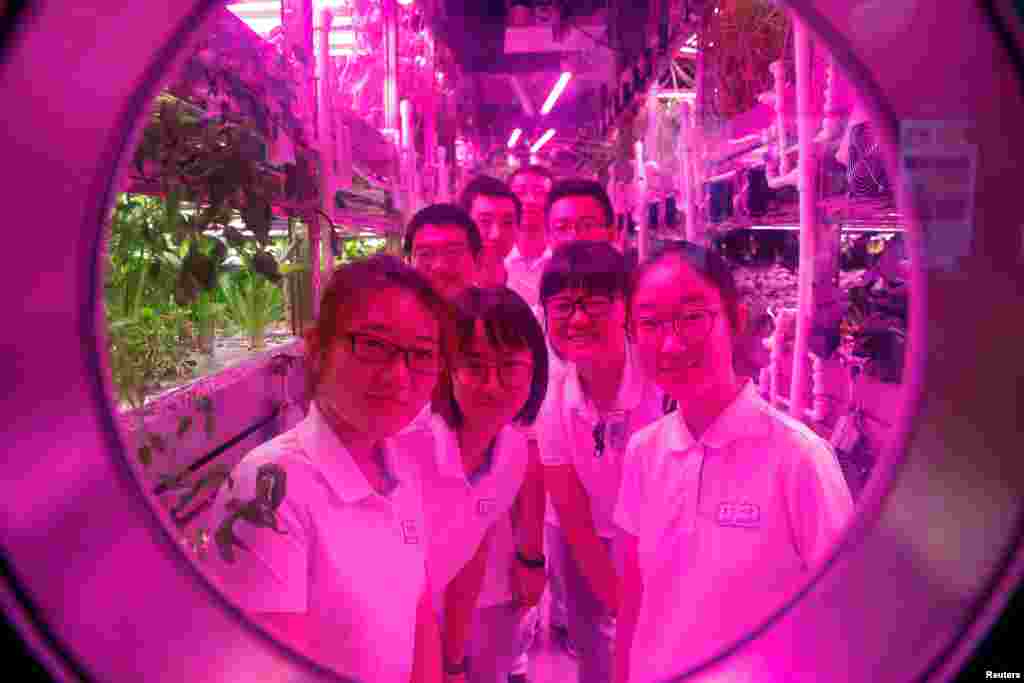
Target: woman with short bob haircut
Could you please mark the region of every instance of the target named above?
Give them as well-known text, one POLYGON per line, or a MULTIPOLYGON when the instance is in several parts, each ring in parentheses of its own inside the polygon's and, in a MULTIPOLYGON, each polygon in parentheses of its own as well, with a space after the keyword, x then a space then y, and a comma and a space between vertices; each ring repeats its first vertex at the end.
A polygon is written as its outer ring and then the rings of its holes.
POLYGON ((441 680, 440 644, 426 563, 427 551, 420 473, 413 456, 394 438, 426 406, 447 363, 449 308, 421 275, 394 257, 379 255, 338 268, 324 291, 318 321, 304 334, 311 400, 308 416, 295 427, 246 454, 233 473, 235 487, 223 489, 213 510, 220 561, 214 569, 226 590, 253 619, 326 666, 358 680, 392 683, 441 680))
POLYGON ((545 584, 542 535, 544 490, 538 458, 529 454, 528 434, 544 399, 548 379, 547 350, 542 330, 526 301, 505 286, 483 289, 471 287, 453 300, 454 318, 448 353, 452 364, 438 386, 428 424, 408 433, 410 440, 425 439, 416 450, 423 456, 424 502, 430 541, 427 569, 435 583, 436 604, 443 623, 444 670, 451 677, 465 676, 472 683, 505 683, 522 648, 524 610, 538 603, 545 584))
MULTIPOLYGON (((736 340, 744 333, 748 317, 729 268, 717 253, 688 242, 668 242, 632 274, 628 297, 628 329, 641 364, 667 397, 675 401, 678 408, 635 434, 629 442, 615 516, 623 560, 620 588, 622 598, 616 634, 616 683, 651 683, 679 676, 742 636, 795 594, 830 548, 852 513, 852 501, 832 448, 805 425, 765 403, 750 380, 738 377, 734 367, 736 340)), ((731 681, 758 681, 761 671, 736 669, 729 672, 731 681)))

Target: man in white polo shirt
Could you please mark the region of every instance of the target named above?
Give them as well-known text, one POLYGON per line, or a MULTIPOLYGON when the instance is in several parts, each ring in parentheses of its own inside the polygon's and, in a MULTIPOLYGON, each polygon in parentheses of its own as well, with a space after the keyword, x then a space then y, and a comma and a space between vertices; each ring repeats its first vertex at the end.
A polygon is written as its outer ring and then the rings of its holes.
POLYGON ((631 433, 663 415, 662 395, 638 368, 626 343, 624 297, 626 274, 623 256, 608 243, 569 242, 555 250, 542 281, 541 294, 551 340, 567 355, 566 371, 553 377, 537 425, 546 486, 551 504, 546 529, 552 571, 563 574, 569 636, 579 652, 579 683, 606 683, 611 677, 611 652, 617 596, 617 575, 612 549, 615 532, 612 517, 620 483, 625 447, 631 433))
POLYGON ((539 283, 544 267, 551 255, 547 239, 545 214, 546 202, 555 178, 547 168, 535 164, 518 169, 509 179, 509 187, 520 200, 522 207, 521 220, 516 235, 515 245, 507 257, 504 264, 508 274, 507 286, 524 298, 532 308, 539 304, 539 283))

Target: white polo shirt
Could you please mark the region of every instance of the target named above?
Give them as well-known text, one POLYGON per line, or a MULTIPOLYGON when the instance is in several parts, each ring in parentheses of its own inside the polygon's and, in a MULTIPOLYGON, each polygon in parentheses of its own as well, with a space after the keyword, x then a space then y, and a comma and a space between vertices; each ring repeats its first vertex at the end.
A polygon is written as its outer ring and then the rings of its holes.
MULTIPOLYGON (((524 481, 528 459, 526 436, 513 426, 507 426, 498 433, 492 454, 475 474, 466 476, 456 434, 437 413, 431 415, 425 429, 407 430, 400 437, 401 448, 417 454, 422 470, 425 521, 428 539, 428 569, 433 583, 435 607, 440 608, 445 587, 472 558, 488 530, 495 525, 483 586, 476 606, 487 607, 511 601, 513 597, 509 577, 515 542, 510 515, 511 508, 524 481)), ((415 426, 422 427, 423 421, 416 421, 415 426)))
MULTIPOLYGON (((606 425, 603 452, 597 453, 594 432, 599 421, 609 425, 608 415, 601 415, 591 400, 583 394, 576 364, 566 364, 563 371, 553 378, 537 422, 541 463, 546 466, 573 465, 590 499, 592 517, 598 536, 612 539, 616 533, 613 514, 619 493, 626 444, 633 433, 645 427, 663 415, 663 392, 652 382, 646 379, 631 349, 627 344, 626 360, 615 408, 622 415, 614 436, 606 425)), ((549 498, 545 522, 558 525, 557 515, 549 498)))
POLYGON ((808 578, 808 571, 829 548, 852 514, 852 500, 831 447, 808 427, 766 404, 749 381, 736 399, 696 443, 677 410, 637 433, 630 440, 615 519, 620 528, 637 537, 644 593, 631 653, 631 682, 658 681, 683 671, 739 637, 777 608, 808 578))
POLYGON ((285 496, 275 516, 282 534, 238 519, 233 526, 234 533, 250 550, 234 547, 235 562, 226 563, 213 543, 213 568, 227 593, 249 612, 308 613, 324 626, 309 654, 358 680, 408 683, 412 668, 418 603, 425 588, 426 540, 422 514, 421 484, 414 464, 389 441, 382 458, 393 488, 385 495, 377 494, 313 403, 306 418, 295 428, 254 449, 233 470, 234 488, 223 488, 213 508, 214 532, 230 513, 226 506, 231 499, 250 501, 255 495, 258 470, 265 465, 277 465, 285 471, 285 496))
POLYGON ((514 246, 504 262, 507 273, 507 286, 518 294, 532 307, 536 307, 539 303, 539 296, 540 282, 545 267, 550 260, 553 252, 549 246, 539 257, 532 260, 528 259, 519 252, 518 246, 514 246))

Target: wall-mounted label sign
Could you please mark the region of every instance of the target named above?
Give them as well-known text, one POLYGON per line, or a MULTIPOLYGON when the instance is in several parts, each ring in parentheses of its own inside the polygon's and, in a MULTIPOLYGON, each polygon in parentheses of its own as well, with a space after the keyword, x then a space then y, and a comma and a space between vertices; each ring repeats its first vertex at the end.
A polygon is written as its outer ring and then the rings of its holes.
POLYGON ((974 201, 977 166, 977 145, 970 142, 973 124, 961 121, 902 121, 900 131, 900 172, 920 213, 921 224, 924 234, 925 266, 930 268, 950 269, 956 267, 957 259, 970 253, 973 235, 974 201))

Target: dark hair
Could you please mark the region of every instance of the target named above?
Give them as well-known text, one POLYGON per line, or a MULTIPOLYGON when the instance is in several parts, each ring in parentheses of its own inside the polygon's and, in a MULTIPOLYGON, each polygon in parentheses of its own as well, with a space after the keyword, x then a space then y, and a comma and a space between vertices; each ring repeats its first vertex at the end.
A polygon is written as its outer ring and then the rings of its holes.
MULTIPOLYGON (((496 347, 526 348, 530 351, 533 362, 533 375, 529 397, 514 421, 523 425, 531 425, 535 420, 545 397, 548 383, 548 353, 543 330, 527 303, 510 288, 502 287, 485 288, 471 287, 456 297, 452 304, 454 320, 447 354, 449 358, 466 347, 473 338, 477 320, 482 321, 489 342, 496 347)), ((440 414, 451 427, 458 428, 463 424, 464 417, 455 399, 451 374, 446 372, 439 382, 433 399, 434 411, 440 414)))
POLYGON ((517 223, 522 221, 522 201, 510 190, 508 185, 500 180, 491 176, 479 175, 474 178, 464 189, 461 195, 459 203, 466 212, 471 214, 473 203, 478 196, 494 197, 512 201, 515 207, 517 223))
MULTIPOLYGON (((351 262, 335 270, 323 292, 317 321, 304 331, 304 335, 314 335, 316 339, 317 358, 307 357, 307 378, 310 394, 314 393, 319 383, 318 369, 323 367, 327 353, 343 333, 348 323, 354 303, 365 297, 373 296, 389 288, 397 288, 412 293, 438 321, 440 329, 440 346, 445 367, 447 359, 446 351, 451 332, 451 307, 431 286, 423 275, 394 256, 383 254, 378 254, 368 258, 351 262)), ((313 352, 309 349, 307 355, 313 352)))
POLYGON ((411 256, 416 233, 425 226, 430 225, 438 226, 445 225, 453 225, 463 228, 466 232, 470 250, 475 260, 482 247, 482 239, 478 227, 465 210, 453 204, 439 203, 427 206, 416 213, 409 222, 403 243, 403 251, 407 256, 411 256))
POLYGON ((714 251, 687 241, 664 241, 652 255, 637 266, 630 275, 627 293, 627 330, 630 326, 632 319, 632 300, 645 273, 656 264, 671 257, 678 258, 688 265, 708 283, 718 291, 724 305, 727 317, 734 334, 738 334, 740 295, 731 270, 726 261, 714 251))
POLYGON ((509 176, 508 181, 510 187, 515 179, 521 175, 533 175, 545 178, 554 184, 555 177, 551 170, 544 166, 535 164, 531 164, 517 169, 509 176))
POLYGON ((568 197, 581 196, 591 197, 601 205, 606 217, 606 226, 610 229, 617 231, 614 209, 605 188, 597 181, 581 178, 568 178, 555 183, 548 195, 545 210, 545 216, 547 216, 555 202, 568 197))
POLYGON ((606 242, 579 240, 564 244, 555 249, 545 269, 540 282, 540 300, 546 311, 546 304, 548 300, 566 289, 578 288, 591 292, 613 296, 621 296, 627 292, 628 276, 625 258, 618 250, 606 242))

